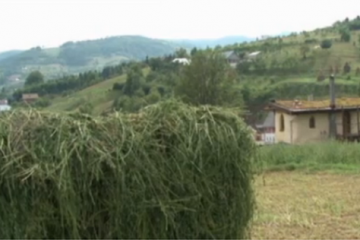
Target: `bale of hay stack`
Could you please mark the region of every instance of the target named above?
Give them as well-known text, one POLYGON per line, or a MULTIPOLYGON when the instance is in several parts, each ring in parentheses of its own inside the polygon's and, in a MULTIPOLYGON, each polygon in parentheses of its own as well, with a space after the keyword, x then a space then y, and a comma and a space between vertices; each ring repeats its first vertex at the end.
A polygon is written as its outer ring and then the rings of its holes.
POLYGON ((196 108, 172 101, 168 101, 151 106, 134 115, 117 113, 107 117, 94 118, 79 114, 59 114, 31 111, 15 111, 0 115, 0 238, 77 238, 164 239, 230 239, 247 238, 249 222, 253 214, 254 198, 252 187, 252 162, 254 158, 255 144, 247 127, 236 114, 221 109, 204 107, 196 108))

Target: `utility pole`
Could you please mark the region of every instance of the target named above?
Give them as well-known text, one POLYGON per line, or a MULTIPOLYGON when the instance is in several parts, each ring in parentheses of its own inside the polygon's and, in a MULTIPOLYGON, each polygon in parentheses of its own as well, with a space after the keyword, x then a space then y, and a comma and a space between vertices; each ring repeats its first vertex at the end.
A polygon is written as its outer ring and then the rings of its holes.
POLYGON ((330 139, 335 139, 337 134, 336 131, 337 131, 336 122, 336 116, 335 109, 336 105, 335 98, 336 100, 335 93, 335 75, 333 74, 330 75, 329 84, 330 102, 330 112, 329 131, 329 135, 330 139))

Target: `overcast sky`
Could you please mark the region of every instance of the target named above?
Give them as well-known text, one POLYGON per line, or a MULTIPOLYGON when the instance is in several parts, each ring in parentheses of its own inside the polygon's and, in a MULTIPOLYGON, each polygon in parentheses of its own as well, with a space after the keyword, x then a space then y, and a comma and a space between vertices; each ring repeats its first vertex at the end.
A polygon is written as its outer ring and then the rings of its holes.
POLYGON ((217 38, 229 35, 241 35, 253 37, 270 34, 276 34, 286 31, 296 31, 307 30, 330 25, 336 21, 354 17, 360 15, 360 11, 356 0, 331 1, 327 0, 200 0, 0 0, 0 51, 12 49, 24 49, 36 46, 43 46, 48 47, 57 46, 69 40, 85 40, 117 35, 142 35, 157 38, 174 39, 217 38))

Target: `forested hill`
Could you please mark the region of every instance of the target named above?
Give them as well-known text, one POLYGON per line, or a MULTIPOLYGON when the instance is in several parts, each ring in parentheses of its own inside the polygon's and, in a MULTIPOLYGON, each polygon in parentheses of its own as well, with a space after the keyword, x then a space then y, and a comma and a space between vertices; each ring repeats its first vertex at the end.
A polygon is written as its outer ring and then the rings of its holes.
POLYGON ((22 52, 21 50, 9 50, 11 51, 0 52, 0 60, 16 55, 22 52))
POLYGON ((101 69, 105 66, 110 65, 115 65, 124 60, 141 60, 146 58, 146 56, 151 57, 161 56, 172 53, 180 47, 189 48, 193 46, 186 44, 176 43, 169 41, 148 38, 140 36, 120 36, 118 37, 111 37, 100 39, 75 42, 69 42, 65 43, 58 48, 44 49, 37 47, 15 54, 10 54, 0 59, 0 68, 6 77, 16 74, 21 75, 23 79, 30 72, 34 70, 39 70, 48 78, 56 77, 73 73, 90 70, 101 69))

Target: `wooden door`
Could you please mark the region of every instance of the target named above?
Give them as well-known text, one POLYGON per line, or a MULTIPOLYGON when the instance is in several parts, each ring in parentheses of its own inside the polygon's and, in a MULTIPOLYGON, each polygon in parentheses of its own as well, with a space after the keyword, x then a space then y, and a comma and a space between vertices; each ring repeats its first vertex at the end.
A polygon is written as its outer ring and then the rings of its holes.
POLYGON ((344 111, 343 114, 342 122, 343 128, 343 136, 346 137, 349 135, 350 135, 351 131, 351 118, 350 111, 344 111))

